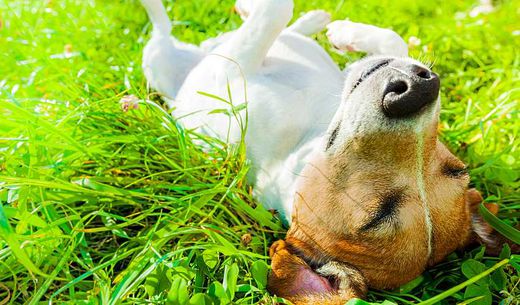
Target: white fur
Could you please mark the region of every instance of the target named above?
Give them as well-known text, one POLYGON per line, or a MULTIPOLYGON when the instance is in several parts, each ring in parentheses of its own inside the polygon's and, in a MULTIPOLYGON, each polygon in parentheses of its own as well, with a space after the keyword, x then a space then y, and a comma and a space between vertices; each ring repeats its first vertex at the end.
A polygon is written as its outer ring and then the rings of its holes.
POLYGON ((366 52, 372 55, 378 54, 391 55, 402 57, 408 56, 408 46, 398 34, 388 29, 382 29, 371 25, 356 23, 346 20, 341 20, 330 23, 327 27, 329 30, 327 35, 335 47, 343 51, 361 51, 366 52))
MULTIPOLYGON (((239 29, 202 44, 202 48, 178 44, 176 40, 166 40, 166 28, 163 18, 156 17, 165 14, 160 0, 141 0, 147 8, 155 29, 145 51, 143 62, 150 85, 168 98, 173 109, 173 114, 186 128, 195 129, 229 142, 237 142, 241 135, 240 120, 245 120, 245 110, 241 111, 238 120, 221 113, 207 114, 216 109, 230 109, 229 105, 199 92, 205 92, 231 101, 235 106, 246 102, 249 120, 246 137, 247 155, 253 164, 249 179, 255 186, 255 196, 268 208, 277 209, 289 223, 298 178, 309 157, 315 152, 324 150, 326 139, 338 122, 349 116, 348 123, 341 127, 340 138, 344 139, 364 130, 395 127, 376 122, 381 114, 366 103, 352 101, 356 96, 347 96, 354 81, 367 66, 367 61, 361 61, 351 66, 347 77, 317 43, 307 36, 322 30, 330 18, 325 12, 317 11, 307 14, 286 29, 287 23, 292 18, 293 0, 238 0, 237 9, 246 21, 239 29), (192 56, 182 57, 185 51, 192 52, 192 56), (228 85, 232 94, 228 96, 228 85)), ((328 36, 332 44, 343 50, 353 50, 385 55, 406 56, 408 51, 405 42, 394 32, 372 26, 340 20, 329 25, 328 36)), ((375 99, 380 92, 368 84, 363 84, 357 94, 375 99)), ((403 122, 403 126, 414 126, 414 122, 403 122)), ((408 58, 401 61, 417 63, 408 58)))

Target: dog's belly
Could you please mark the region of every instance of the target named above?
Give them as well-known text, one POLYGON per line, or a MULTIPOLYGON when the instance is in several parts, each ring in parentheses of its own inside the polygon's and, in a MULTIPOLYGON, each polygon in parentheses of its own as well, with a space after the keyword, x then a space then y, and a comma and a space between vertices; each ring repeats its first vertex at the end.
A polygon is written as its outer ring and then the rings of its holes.
MULTIPOLYGON (((240 140, 241 130, 239 120, 222 113, 208 114, 216 109, 230 109, 229 105, 199 92, 205 92, 232 102, 236 106, 245 102, 247 96, 248 125, 246 137, 247 156, 253 162, 249 177, 251 182, 259 186, 256 193, 262 194, 261 199, 266 207, 284 211, 288 219, 294 193, 287 191, 288 184, 295 180, 301 167, 300 163, 287 160, 301 152, 302 147, 326 131, 339 104, 343 83, 343 74, 323 49, 314 41, 298 34, 283 33, 274 44, 260 69, 255 73, 246 76, 247 88, 239 69, 228 59, 212 55, 207 56, 188 76, 174 104, 175 108, 173 113, 186 128, 194 129, 232 143, 240 140), (231 93, 231 98, 228 92, 228 85, 231 93)), ((245 110, 241 110, 238 116, 245 122, 245 110)))

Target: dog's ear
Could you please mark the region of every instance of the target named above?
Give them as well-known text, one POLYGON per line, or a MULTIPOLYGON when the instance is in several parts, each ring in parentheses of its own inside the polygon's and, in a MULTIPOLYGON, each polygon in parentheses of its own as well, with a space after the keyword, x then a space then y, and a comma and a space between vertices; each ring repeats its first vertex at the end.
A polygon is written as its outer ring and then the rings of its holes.
MULTIPOLYGON (((520 253, 520 245, 518 245, 509 240, 493 229, 493 227, 486 222, 479 213, 479 207, 483 200, 480 192, 475 189, 470 189, 466 191, 465 198, 471 213, 472 222, 472 226, 474 234, 473 239, 486 246, 486 254, 497 256, 500 253, 505 243, 509 245, 513 253, 520 253)), ((499 205, 492 203, 484 203, 485 206, 492 214, 497 215, 499 210, 499 205)))
POLYGON ((367 291, 367 286, 364 278, 358 270, 345 264, 334 262, 330 262, 314 270, 301 258, 292 253, 290 248, 285 241, 280 240, 274 243, 270 249, 270 254, 272 261, 272 269, 268 279, 268 289, 271 293, 284 298, 298 305, 311 304, 343 304, 351 298, 363 298, 367 291))

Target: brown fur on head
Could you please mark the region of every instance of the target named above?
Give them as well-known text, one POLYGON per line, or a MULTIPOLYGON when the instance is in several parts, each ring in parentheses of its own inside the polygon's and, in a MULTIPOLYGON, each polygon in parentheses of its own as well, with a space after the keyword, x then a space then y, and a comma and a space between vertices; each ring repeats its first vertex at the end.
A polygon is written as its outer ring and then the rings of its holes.
MULTIPOLYGON (((402 119, 389 119, 380 112, 381 85, 394 76, 393 71, 384 69, 359 85, 357 91, 348 89, 352 79, 347 79, 346 94, 331 129, 326 148, 316 153, 301 175, 293 210, 292 223, 282 247, 279 242, 271 249, 272 271, 269 280, 269 291, 301 304, 340 304, 353 297, 363 297, 367 286, 380 289, 395 288, 415 278, 429 266, 436 264, 452 251, 465 246, 476 239, 475 231, 484 236, 481 240, 491 242, 485 236, 492 232, 476 214, 476 208, 483 199, 475 189, 468 189, 469 178, 463 163, 457 158, 437 139, 438 101, 413 116, 402 119), (364 120, 348 117, 358 112, 364 120)), ((395 71, 412 60, 395 60, 395 71)), ((354 69, 354 78, 361 73, 359 64, 354 69)))
MULTIPOLYGON (((468 179, 466 175, 454 177, 446 173, 446 166, 454 166, 448 170, 464 168, 462 164, 448 152, 442 144, 436 142, 431 148, 435 153, 425 176, 423 196, 421 187, 416 180, 417 165, 408 162, 416 152, 406 151, 407 156, 402 158, 403 164, 394 163, 390 166, 384 166, 385 157, 380 158, 382 164, 372 164, 368 171, 362 159, 358 161, 351 151, 349 166, 339 169, 337 160, 321 159, 306 169, 304 176, 308 177, 302 185, 295 209, 293 223, 286 238, 289 243, 296 241, 312 249, 311 257, 315 260, 331 259, 349 263, 361 270, 372 288, 391 288, 396 287, 416 277, 429 265, 436 263, 454 250, 465 245, 470 238, 471 230, 471 216, 465 200, 465 195, 468 179), (424 209, 423 197, 426 198, 429 212, 424 209)), ((364 144, 360 144, 358 148, 364 151, 364 144)))

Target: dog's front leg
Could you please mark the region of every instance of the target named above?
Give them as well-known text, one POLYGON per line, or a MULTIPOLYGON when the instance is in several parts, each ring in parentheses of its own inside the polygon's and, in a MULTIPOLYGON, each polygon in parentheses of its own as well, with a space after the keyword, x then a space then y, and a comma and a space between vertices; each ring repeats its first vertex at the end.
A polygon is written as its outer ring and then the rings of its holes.
POLYGON ((325 29, 326 25, 330 23, 331 16, 328 12, 321 10, 314 10, 308 12, 299 18, 290 26, 285 31, 291 31, 306 36, 310 36, 316 34, 325 29))
POLYGON ((371 55, 390 55, 404 57, 408 57, 408 47, 404 40, 396 33, 392 30, 380 28, 372 25, 357 23, 345 20, 331 22, 327 27, 328 29, 327 35, 332 45, 342 51, 354 51, 365 52, 371 55))
POLYGON ((292 0, 239 0, 236 4, 236 9, 245 20, 241 27, 235 31, 233 35, 228 40, 213 51, 216 54, 228 59, 225 63, 230 64, 234 67, 237 63, 245 75, 254 73, 261 67, 270 48, 281 32, 285 28, 292 17, 294 4, 292 0))

